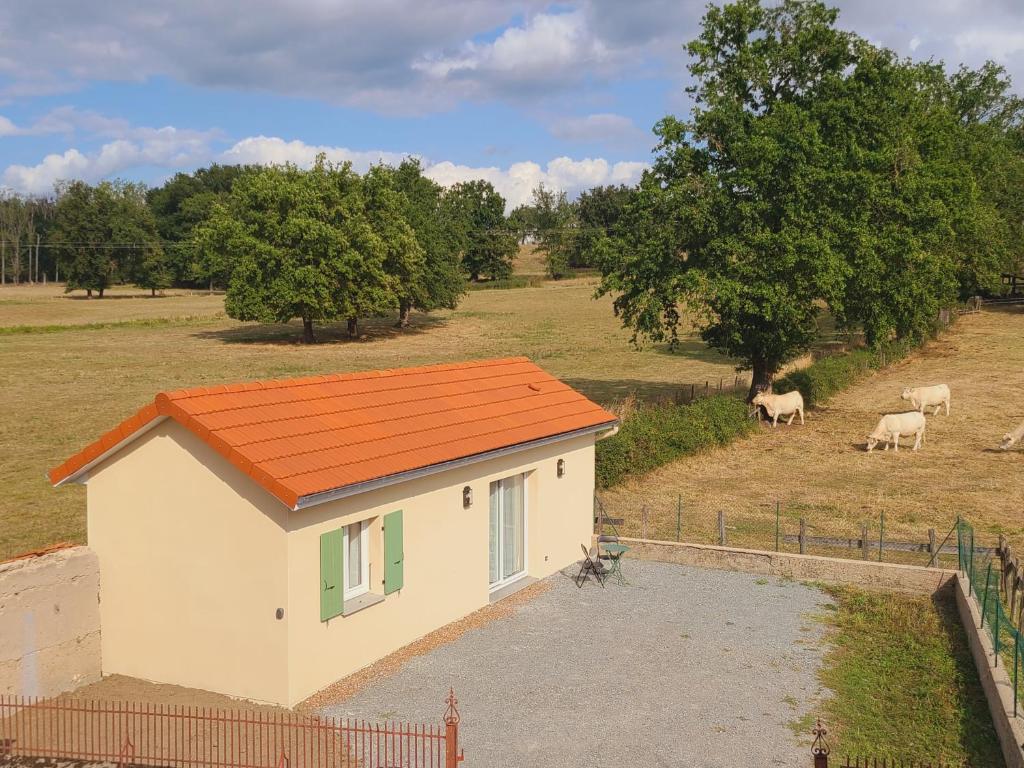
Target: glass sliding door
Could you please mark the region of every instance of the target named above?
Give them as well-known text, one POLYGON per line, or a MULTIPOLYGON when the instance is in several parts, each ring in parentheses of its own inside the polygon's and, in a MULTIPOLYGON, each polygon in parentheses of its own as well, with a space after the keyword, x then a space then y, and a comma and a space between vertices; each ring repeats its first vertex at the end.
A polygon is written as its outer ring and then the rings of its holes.
POLYGON ((489 581, 492 586, 505 584, 524 572, 526 555, 525 546, 526 531, 525 502, 525 476, 521 474, 490 483, 489 581))

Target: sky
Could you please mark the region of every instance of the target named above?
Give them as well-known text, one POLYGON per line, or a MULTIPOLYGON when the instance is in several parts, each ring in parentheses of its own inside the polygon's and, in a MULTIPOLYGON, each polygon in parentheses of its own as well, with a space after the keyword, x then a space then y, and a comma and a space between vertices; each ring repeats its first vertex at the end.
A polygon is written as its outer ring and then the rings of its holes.
MULTIPOLYGON (((539 182, 573 194, 599 184, 635 182, 652 155, 654 123, 665 114, 687 114, 685 43, 696 35, 705 4, 695 0, 583 0, 555 3, 526 0, 122 0, 5 0, 0 18, 0 189, 23 194, 50 194, 57 180, 123 178, 157 185, 177 171, 189 171, 210 163, 309 163, 319 151, 364 171, 371 163, 418 156, 431 177, 444 184, 477 177, 491 181, 512 206, 528 201, 539 182)), ((989 58, 1005 66, 1022 92, 1024 81, 1024 0, 839 0, 840 25, 907 56, 975 66, 989 58)))

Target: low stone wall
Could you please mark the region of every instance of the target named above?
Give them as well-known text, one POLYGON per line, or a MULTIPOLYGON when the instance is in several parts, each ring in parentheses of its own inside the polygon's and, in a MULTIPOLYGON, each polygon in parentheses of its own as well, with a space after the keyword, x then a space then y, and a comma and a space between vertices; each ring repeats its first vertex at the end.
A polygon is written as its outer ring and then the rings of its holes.
POLYGON ((862 560, 846 559, 695 544, 624 538, 620 542, 630 547, 627 557, 683 564, 706 568, 739 571, 788 578, 801 581, 812 581, 930 595, 943 588, 948 588, 957 577, 956 571, 862 560))
MULTIPOLYGON (((973 657, 989 706, 992 718, 1000 743, 1007 768, 1024 768, 1024 718, 1013 716, 1013 687, 1003 661, 996 668, 993 664, 994 648, 987 630, 980 628, 981 616, 977 603, 970 597, 966 580, 958 577, 955 592, 957 609, 966 632, 973 657)), ((1024 711, 1024 702, 1021 702, 1021 711, 1024 711)))
POLYGON ((51 696, 100 679, 99 567, 96 555, 86 547, 69 547, 46 554, 0 563, 0 693, 29 696, 51 696))

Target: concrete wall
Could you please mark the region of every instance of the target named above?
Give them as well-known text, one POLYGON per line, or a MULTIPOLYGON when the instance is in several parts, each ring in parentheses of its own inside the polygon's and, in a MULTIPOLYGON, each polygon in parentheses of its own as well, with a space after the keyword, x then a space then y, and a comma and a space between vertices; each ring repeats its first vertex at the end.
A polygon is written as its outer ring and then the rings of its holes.
POLYGON ((489 603, 489 483, 519 473, 527 473, 527 574, 540 579, 580 559, 580 545, 588 544, 593 526, 594 436, 590 435, 521 452, 291 513, 289 537, 289 611, 286 621, 289 632, 290 667, 288 705, 293 705, 326 686, 428 633, 489 603), (403 509, 405 562, 403 589, 358 612, 321 623, 319 611, 319 535, 357 521, 370 520, 371 591, 382 595, 381 520, 384 514, 403 509), (464 510, 461 490, 468 484, 473 490, 473 505, 464 510), (565 477, 557 478, 557 459, 565 459, 565 477))
POLYGON ((1013 715, 1013 687, 1003 662, 997 667, 993 665, 994 649, 987 629, 980 629, 981 616, 976 602, 969 596, 966 579, 958 577, 955 591, 957 608, 963 624, 1001 746, 1007 768, 1024 768, 1024 719, 1013 715))
POLYGON ((52 696, 100 679, 100 661, 99 570, 95 554, 85 547, 72 547, 47 554, 0 564, 0 693, 29 696, 52 696))
POLYGON ((192 433, 168 419, 93 470, 88 480, 88 540, 101 565, 102 674, 124 674, 152 681, 179 684, 264 702, 280 703, 287 699, 287 628, 274 612, 287 606, 287 509, 192 433))
POLYGON ((707 568, 739 571, 790 578, 796 580, 840 584, 886 590, 930 595, 947 586, 957 577, 955 571, 862 560, 844 559, 705 545, 636 539, 622 539, 622 543, 631 547, 628 556, 652 560, 677 563, 707 568))

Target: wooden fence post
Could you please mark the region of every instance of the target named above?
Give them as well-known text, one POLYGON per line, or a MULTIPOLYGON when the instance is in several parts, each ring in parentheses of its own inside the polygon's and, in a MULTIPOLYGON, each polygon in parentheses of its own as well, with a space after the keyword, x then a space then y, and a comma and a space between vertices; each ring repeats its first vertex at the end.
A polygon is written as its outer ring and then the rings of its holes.
POLYGON ((718 528, 719 546, 726 546, 727 541, 725 523, 725 515, 723 511, 718 511, 718 528))
POLYGON ((936 549, 936 532, 934 528, 929 528, 928 533, 929 541, 928 550, 930 557, 930 563, 936 560, 937 556, 936 549))
POLYGON ((804 518, 800 518, 799 523, 799 554, 805 554, 806 536, 806 522, 804 518))
POLYGON ((646 506, 642 506, 642 534, 641 538, 646 539, 648 538, 648 515, 646 506))
POLYGON ((862 524, 861 529, 861 549, 862 559, 867 559, 867 536, 868 528, 867 524, 862 524))

